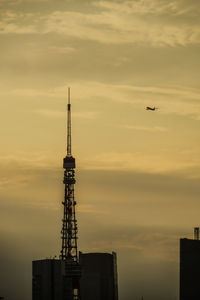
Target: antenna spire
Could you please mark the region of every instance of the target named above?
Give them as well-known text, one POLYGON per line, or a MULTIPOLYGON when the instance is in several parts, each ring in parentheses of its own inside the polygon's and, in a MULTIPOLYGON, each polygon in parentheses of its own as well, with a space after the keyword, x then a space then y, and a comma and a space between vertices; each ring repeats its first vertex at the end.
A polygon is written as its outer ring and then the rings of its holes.
POLYGON ((72 156, 71 151, 71 111, 70 96, 70 87, 68 87, 68 98, 67 113, 68 118, 67 119, 67 156, 71 157, 72 156))

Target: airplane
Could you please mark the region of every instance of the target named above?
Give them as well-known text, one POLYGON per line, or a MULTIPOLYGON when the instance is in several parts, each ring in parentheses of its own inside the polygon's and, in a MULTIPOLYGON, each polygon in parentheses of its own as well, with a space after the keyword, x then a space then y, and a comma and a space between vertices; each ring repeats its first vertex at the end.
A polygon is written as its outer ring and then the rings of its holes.
POLYGON ((147 110, 156 111, 154 110, 159 109, 155 107, 151 107, 147 106, 146 109, 147 110))

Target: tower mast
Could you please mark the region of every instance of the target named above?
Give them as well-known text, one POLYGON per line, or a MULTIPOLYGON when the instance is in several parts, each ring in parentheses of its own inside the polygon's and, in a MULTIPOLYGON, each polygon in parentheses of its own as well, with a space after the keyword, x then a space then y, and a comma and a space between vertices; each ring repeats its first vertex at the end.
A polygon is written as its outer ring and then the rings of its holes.
POLYGON ((68 278, 72 284, 72 296, 70 297, 72 300, 79 299, 80 289, 79 290, 80 271, 80 267, 78 258, 77 241, 77 223, 75 210, 76 202, 74 196, 75 174, 75 159, 72 155, 71 146, 71 113, 70 92, 70 88, 68 88, 68 94, 67 117, 67 154, 63 160, 64 176, 63 182, 65 186, 65 194, 63 203, 64 213, 62 223, 62 229, 61 233, 62 237, 62 245, 60 255, 60 259, 66 261, 66 273, 68 278))
POLYGON ((68 88, 68 98, 67 113, 67 156, 70 157, 71 157, 71 110, 70 95, 70 88, 68 88))

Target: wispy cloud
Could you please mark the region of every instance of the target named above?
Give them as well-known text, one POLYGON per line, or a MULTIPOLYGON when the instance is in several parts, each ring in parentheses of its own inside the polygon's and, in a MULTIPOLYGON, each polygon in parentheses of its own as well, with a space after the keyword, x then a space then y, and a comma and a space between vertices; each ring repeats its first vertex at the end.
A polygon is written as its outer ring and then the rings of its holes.
POLYGON ((119 85, 112 84, 108 84, 101 82, 91 81, 87 81, 81 80, 83 81, 73 81, 68 85, 59 86, 49 89, 35 89, 19 88, 7 92, 14 94, 21 96, 50 96, 55 97, 56 94, 59 97, 64 97, 66 98, 68 86, 70 85, 75 89, 81 89, 81 93, 75 92, 80 96, 78 97, 84 98, 91 97, 95 95, 105 96, 105 89, 106 91, 106 96, 108 92, 110 98, 111 94, 115 96, 119 95, 117 99, 121 98, 121 101, 124 101, 123 94, 125 92, 135 92, 144 93, 149 95, 170 96, 176 96, 176 97, 188 100, 200 100, 200 90, 196 88, 173 86, 175 87, 167 86, 140 86, 124 84, 117 84, 119 85), (119 94, 120 90, 122 92, 119 94))
POLYGON ((78 208, 77 209, 78 212, 86 214, 104 215, 109 215, 109 212, 102 209, 101 211, 98 207, 94 206, 96 205, 86 204, 79 204, 78 208))
POLYGON ((50 51, 55 52, 59 54, 69 54, 74 52, 77 51, 75 48, 71 47, 67 47, 63 46, 64 47, 60 46, 49 46, 48 49, 50 51))
MULTIPOLYGON (((138 108, 143 109, 151 103, 159 108, 159 113, 164 114, 175 114, 185 116, 199 120, 200 118, 200 90, 196 88, 185 87, 181 88, 178 86, 138 86, 123 84, 118 84, 118 85, 92 81, 72 81, 69 85, 73 88, 74 94, 73 96, 76 101, 95 101, 95 99, 101 99, 107 101, 111 101, 131 104, 138 108)), ((6 94, 16 95, 30 98, 40 96, 44 98, 47 97, 52 99, 56 97, 56 99, 66 99, 68 85, 61 86, 58 86, 51 89, 16 89, 7 91, 6 94)), ((89 118, 91 119, 96 117, 100 114, 97 112, 91 112, 90 110, 74 113, 74 116, 78 118, 89 118)), ((64 116, 63 112, 58 112, 44 109, 46 110, 40 110, 34 111, 40 114, 51 117, 59 117, 64 116)), ((163 130, 163 128, 155 128, 152 130, 163 130)), ((133 129, 144 130, 144 128, 135 128, 133 129)))
POLYGON ((144 3, 135 9, 134 5, 131 10, 130 2, 123 4, 118 4, 114 3, 113 5, 109 2, 100 2, 99 7, 101 7, 103 10, 94 14, 84 14, 77 12, 60 12, 58 11, 48 16, 44 24, 44 32, 55 32, 61 34, 68 35, 83 39, 87 39, 109 44, 137 43, 156 47, 195 44, 199 44, 199 35, 200 33, 199 24, 188 24, 183 22, 181 26, 168 20, 162 21, 157 19, 160 15, 160 9, 158 15, 156 14, 157 10, 152 7, 145 7, 145 2, 141 2, 144 3), (137 14, 140 7, 142 13, 150 13, 154 11, 154 15, 150 19, 146 20, 141 16, 137 14))
POLYGON ((0 34, 30 34, 37 33, 37 32, 36 28, 32 25, 25 26, 19 25, 12 23, 10 23, 0 22, 0 34))
MULTIPOLYGON (((200 30, 198 18, 194 17, 200 9, 198 2, 192 4, 184 1, 160 1, 156 0, 148 1, 131 1, 119 2, 101 1, 92 3, 94 9, 93 13, 89 12, 69 11, 62 11, 57 8, 53 13, 39 14, 34 15, 26 13, 16 14, 9 11, 4 15, 0 24, 0 34, 7 34, 11 33, 20 34, 41 34, 54 33, 74 37, 78 39, 89 40, 109 44, 118 44, 133 43, 146 45, 156 47, 199 44, 200 30)), ((64 50, 69 51, 69 49, 64 50)))
POLYGON ((195 168, 199 169, 200 165, 200 161, 195 157, 189 159, 183 155, 178 157, 174 155, 173 158, 165 156, 161 154, 159 155, 156 153, 155 155, 151 154, 137 153, 124 153, 111 152, 107 153, 102 153, 91 158, 86 159, 81 161, 81 167, 84 168, 94 170, 134 170, 138 172, 153 173, 166 173, 183 171, 189 169, 195 168))
POLYGON ((15 166, 20 170, 46 169, 45 170, 57 168, 59 166, 58 155, 55 156, 55 154, 48 152, 33 152, 19 151, 15 151, 15 154, 6 154, 0 156, 0 164, 2 168, 6 168, 4 167, 10 168, 15 166), (49 165, 49 161, 51 161, 51 165, 49 165))
POLYGON ((172 15, 181 15, 185 14, 189 15, 194 13, 198 16, 198 11, 200 11, 200 6, 198 1, 193 1, 195 0, 190 1, 190 2, 182 0, 161 0, 141 1, 143 0, 136 1, 132 1, 128 0, 130 1, 117 2, 103 1, 95 2, 96 7, 101 7, 107 9, 107 10, 111 10, 119 12, 124 12, 131 15, 131 14, 144 15, 172 15))
POLYGON ((152 127, 148 127, 133 125, 127 125, 123 126, 124 128, 142 131, 158 132, 164 132, 168 131, 168 129, 164 127, 160 127, 156 126, 152 127))

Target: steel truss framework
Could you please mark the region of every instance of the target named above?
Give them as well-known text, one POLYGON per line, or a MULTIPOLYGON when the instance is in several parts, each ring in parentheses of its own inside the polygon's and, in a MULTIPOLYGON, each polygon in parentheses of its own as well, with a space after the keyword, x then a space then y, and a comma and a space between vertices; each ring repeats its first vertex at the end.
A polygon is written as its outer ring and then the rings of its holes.
POLYGON ((68 277, 68 281, 71 282, 72 294, 69 298, 76 300, 80 300, 80 281, 81 271, 79 263, 78 255, 77 242, 77 230, 78 232, 77 223, 75 210, 76 202, 74 196, 75 174, 75 159, 71 153, 71 114, 70 93, 70 89, 68 89, 68 107, 67 130, 67 155, 63 161, 64 174, 64 178, 63 182, 65 186, 65 192, 64 201, 62 202, 64 209, 64 214, 62 222, 62 229, 61 233, 62 237, 62 246, 60 255, 60 259, 64 260, 66 263, 66 276, 68 277))

